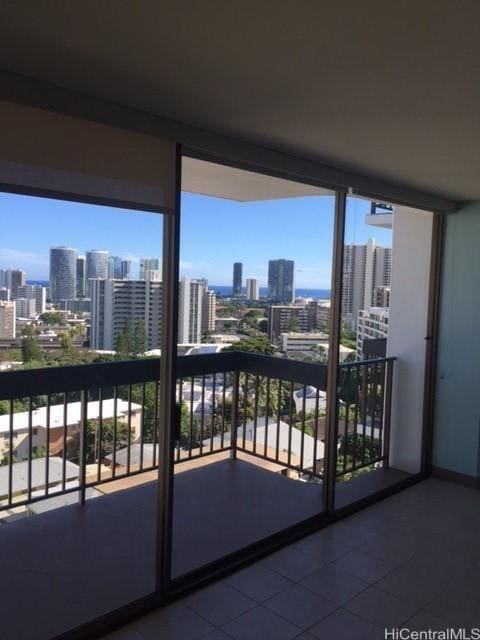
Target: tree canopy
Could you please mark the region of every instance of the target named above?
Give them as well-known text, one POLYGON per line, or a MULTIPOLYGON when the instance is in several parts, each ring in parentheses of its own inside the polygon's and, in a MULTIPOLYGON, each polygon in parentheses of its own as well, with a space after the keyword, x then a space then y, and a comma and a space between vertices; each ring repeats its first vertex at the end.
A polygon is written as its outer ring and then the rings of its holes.
POLYGON ((265 355, 275 355, 276 349, 264 334, 259 334, 254 337, 244 338, 228 347, 227 347, 222 351, 242 351, 259 353, 265 355))

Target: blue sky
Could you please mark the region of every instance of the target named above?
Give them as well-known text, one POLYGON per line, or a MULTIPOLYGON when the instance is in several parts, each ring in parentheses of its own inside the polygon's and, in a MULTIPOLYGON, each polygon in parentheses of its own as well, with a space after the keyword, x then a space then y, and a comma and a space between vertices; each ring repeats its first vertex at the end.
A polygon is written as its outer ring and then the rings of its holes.
MULTIPOLYGON (((243 203, 184 193, 182 199, 181 273, 189 277, 206 277, 212 285, 231 285, 233 261, 244 262, 243 277, 258 277, 263 287, 266 283, 268 259, 286 258, 295 260, 296 287, 330 288, 333 223, 333 198, 320 196, 248 203, 243 203)), ((107 249, 111 254, 131 259, 135 277, 139 258, 161 256, 162 215, 0 193, 1 234, 0 239, 0 268, 17 267, 27 270, 27 279, 48 279, 49 246, 70 245, 82 252, 89 249, 107 249)), ((391 245, 391 231, 364 226, 363 217, 369 210, 369 203, 358 199, 348 199, 346 241, 361 243, 374 236, 379 244, 391 245)))

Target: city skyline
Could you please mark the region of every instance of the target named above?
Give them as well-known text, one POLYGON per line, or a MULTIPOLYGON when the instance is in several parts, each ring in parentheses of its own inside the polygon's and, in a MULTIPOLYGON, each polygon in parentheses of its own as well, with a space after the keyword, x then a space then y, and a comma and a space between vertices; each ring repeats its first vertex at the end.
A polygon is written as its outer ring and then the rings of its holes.
MULTIPOLYGON (((267 284, 268 261, 282 257, 295 261, 295 287, 330 289, 333 212, 333 198, 308 197, 249 203, 242 203, 204 196, 182 193, 181 259, 180 263, 181 277, 205 277, 212 285, 225 286, 232 284, 232 263, 243 262, 243 278, 258 278, 263 289, 267 284)), ((10 214, 3 216, 3 231, 0 249, 0 268, 23 268, 29 280, 48 280, 50 246, 73 246, 83 256, 89 249, 98 248, 132 262, 132 278, 137 277, 140 258, 161 256, 162 230, 162 215, 27 196, 1 193, 0 209, 10 214), (25 231, 31 226, 34 231, 30 234, 25 231)), ((346 242, 362 243, 373 236, 380 245, 391 246, 391 231, 367 227, 363 222, 364 215, 369 212, 369 202, 351 198, 347 208, 346 242)))

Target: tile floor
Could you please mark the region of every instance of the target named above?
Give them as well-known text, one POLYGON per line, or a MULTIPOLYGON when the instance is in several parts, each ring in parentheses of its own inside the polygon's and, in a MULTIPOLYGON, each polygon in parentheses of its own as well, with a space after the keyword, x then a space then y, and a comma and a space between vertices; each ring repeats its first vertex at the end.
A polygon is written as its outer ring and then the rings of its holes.
POLYGON ((480 627, 480 492, 435 479, 429 479, 300 541, 170 606, 151 614, 124 628, 107 636, 108 640, 255 640, 312 640, 317 639, 356 640, 384 638, 384 627, 407 627, 413 630, 438 630, 450 627, 480 627))

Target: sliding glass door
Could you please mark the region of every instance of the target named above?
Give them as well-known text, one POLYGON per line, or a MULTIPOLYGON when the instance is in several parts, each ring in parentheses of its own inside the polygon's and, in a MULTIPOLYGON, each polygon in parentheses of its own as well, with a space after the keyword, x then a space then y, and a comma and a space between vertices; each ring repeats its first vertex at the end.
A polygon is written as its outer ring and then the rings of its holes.
POLYGON ((178 421, 174 453, 173 530, 172 575, 174 579, 219 563, 225 557, 233 558, 242 550, 251 549, 301 523, 314 522, 324 510, 324 468, 327 420, 327 365, 331 340, 331 285, 335 194, 325 189, 185 156, 182 165, 181 231, 177 384, 178 421))

